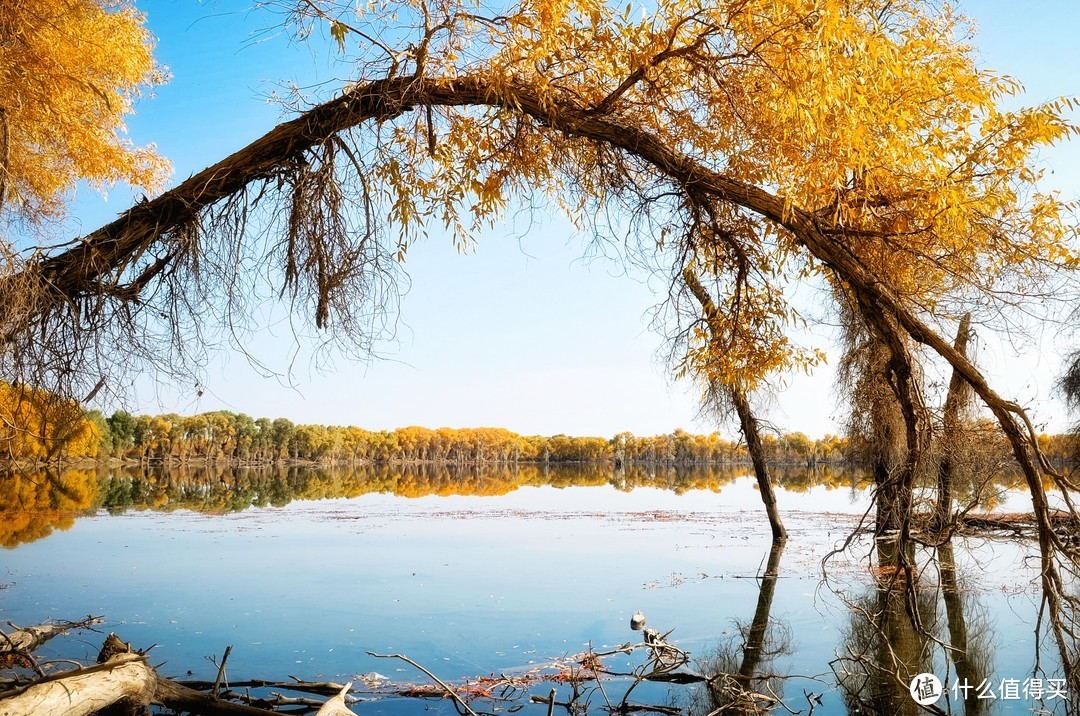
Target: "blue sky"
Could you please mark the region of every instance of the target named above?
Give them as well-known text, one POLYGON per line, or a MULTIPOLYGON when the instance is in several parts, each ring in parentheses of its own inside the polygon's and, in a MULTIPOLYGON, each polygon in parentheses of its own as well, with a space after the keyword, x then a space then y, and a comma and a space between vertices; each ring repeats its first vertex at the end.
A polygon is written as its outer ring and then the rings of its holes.
MULTIPOLYGON (((627 273, 621 265, 602 259, 587 260, 584 241, 555 216, 538 216, 530 227, 520 217, 483 235, 472 253, 462 256, 436 235, 410 252, 406 265, 412 285, 402 301, 398 337, 378 346, 379 357, 360 365, 337 359, 333 365, 315 365, 304 353, 290 365, 287 331, 265 331, 251 338, 250 349, 278 371, 291 371, 290 379, 265 378, 238 355, 223 351, 208 368, 202 397, 193 388, 138 380, 125 407, 134 412, 195 412, 224 409, 303 422, 354 424, 377 430, 407 425, 502 426, 521 433, 610 435, 626 429, 638 434, 663 433, 679 427, 697 432, 734 429, 697 418, 696 397, 689 386, 674 383, 660 357, 661 336, 649 327, 650 312, 667 288, 659 280, 627 273)), ((255 0, 136 0, 157 40, 157 58, 171 69, 172 81, 139 103, 128 130, 136 143, 152 142, 173 162, 177 181, 243 146, 283 119, 281 107, 266 98, 287 84, 337 86, 348 70, 324 63, 307 47, 271 30, 275 18, 251 7, 255 0)), ((1080 93, 1080 64, 1075 51, 1075 29, 1080 26, 1080 3, 982 0, 962 6, 980 27, 977 42, 986 66, 1019 78, 1027 88, 1025 103, 1080 93)), ((1072 347, 1057 332, 1029 343, 1023 356, 1012 357, 1013 348, 983 339, 979 356, 1008 394, 1033 408, 1037 419, 1053 432, 1066 426, 1062 405, 1047 397, 1059 363, 1053 351, 1072 347)), ((829 367, 795 381, 769 403, 769 418, 781 429, 817 435, 839 431, 829 367)), ((130 193, 118 187, 107 197, 81 193, 72 212, 78 231, 90 231, 128 206, 130 193)), ((1043 159, 1054 172, 1050 182, 1070 197, 1080 196, 1080 146, 1048 151, 1043 159)), ((816 342, 827 347, 827 330, 818 326, 816 342)))

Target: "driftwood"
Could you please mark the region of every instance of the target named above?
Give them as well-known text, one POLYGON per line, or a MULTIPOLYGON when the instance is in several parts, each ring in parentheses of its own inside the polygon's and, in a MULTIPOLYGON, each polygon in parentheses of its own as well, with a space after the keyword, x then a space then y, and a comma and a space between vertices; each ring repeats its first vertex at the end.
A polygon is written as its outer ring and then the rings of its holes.
MULTIPOLYGON (((134 651, 113 633, 106 640, 96 665, 46 676, 31 683, 0 694, 0 716, 86 716, 118 704, 126 714, 146 714, 151 704, 161 705, 174 710, 207 716, 266 716, 277 712, 271 709, 235 703, 189 687, 162 676, 146 662, 146 655, 134 651)), ((352 684, 338 685, 338 693, 320 707, 315 716, 352 716, 343 699, 352 684)), ((284 687, 294 688, 298 685, 280 684, 284 687)))
MULTIPOLYGON (((0 716, 90 716, 96 713, 148 716, 152 705, 196 716, 269 716, 277 714, 309 713, 315 716, 354 716, 345 698, 353 685, 321 682, 255 680, 226 682, 225 668, 231 646, 215 664, 219 671, 212 681, 179 681, 162 676, 148 663, 147 650, 137 651, 114 634, 108 634, 94 665, 46 674, 39 667, 37 679, 21 677, 0 683, 0 716), (265 694, 268 689, 297 691, 329 698, 283 696, 279 693, 265 694), (249 688, 262 690, 262 694, 249 692, 249 688)), ((586 711, 593 693, 600 693, 611 712, 650 711, 673 715, 679 711, 670 707, 632 704, 628 696, 642 681, 661 681, 679 685, 706 682, 708 677, 679 670, 688 662, 688 655, 665 640, 668 635, 646 628, 644 643, 627 643, 612 651, 599 654, 590 650, 569 662, 555 663, 555 673, 534 672, 523 676, 487 675, 454 687, 405 655, 368 653, 375 657, 403 660, 428 676, 438 686, 378 689, 377 694, 410 697, 443 697, 452 699, 462 716, 478 716, 468 702, 477 699, 502 703, 519 702, 508 708, 510 713, 523 707, 531 683, 544 682, 566 685, 571 691, 566 700, 555 700, 555 687, 545 700, 550 714, 555 706, 586 711), (644 650, 647 659, 630 674, 618 674, 605 668, 600 658, 613 654, 625 655, 644 650), (632 677, 617 706, 610 698, 602 681, 611 678, 632 677)), ((66 623, 39 629, 15 630, 24 634, 9 640, 9 647, 39 645, 63 631, 90 623, 66 623)))
POLYGON ((209 694, 184 687, 160 675, 146 663, 146 656, 130 652, 112 657, 104 663, 38 680, 15 695, 0 699, 0 716, 87 716, 114 704, 122 704, 128 713, 145 712, 151 704, 160 704, 173 709, 211 716, 266 716, 270 711, 218 699, 209 694))
POLYGON ((344 697, 351 687, 351 683, 343 686, 340 692, 325 703, 314 716, 354 716, 353 712, 347 707, 344 697))
POLYGON ((0 653, 31 653, 54 637, 70 630, 87 628, 102 622, 101 618, 92 616, 77 622, 60 622, 53 624, 45 624, 21 628, 9 623, 15 631, 5 633, 0 629, 0 653))
POLYGON ((106 663, 42 679, 22 689, 15 695, 0 699, 0 716, 26 716, 30 714, 45 716, 86 716, 118 702, 150 704, 154 691, 154 685, 143 655, 131 654, 117 657, 106 663))
POLYGON ((404 655, 398 654, 392 654, 386 655, 373 652, 368 652, 369 655, 376 658, 397 659, 404 661, 421 671, 437 683, 455 703, 459 707, 470 716, 478 716, 475 712, 461 696, 452 688, 430 671, 404 655))

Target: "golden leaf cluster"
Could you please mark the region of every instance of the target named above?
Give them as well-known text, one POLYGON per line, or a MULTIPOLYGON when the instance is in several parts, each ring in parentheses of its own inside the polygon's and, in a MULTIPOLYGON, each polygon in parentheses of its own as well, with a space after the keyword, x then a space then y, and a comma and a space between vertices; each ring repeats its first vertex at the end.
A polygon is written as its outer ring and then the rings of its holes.
POLYGON ((75 402, 60 399, 40 389, 0 382, 0 455, 5 459, 19 461, 48 460, 63 456, 74 458, 97 456, 101 433, 92 422, 86 419, 82 410, 75 402))
POLYGON ((102 190, 120 180, 149 190, 158 187, 168 170, 167 163, 149 147, 137 147, 124 137, 124 121, 140 92, 163 80, 163 71, 153 62, 151 37, 141 16, 127 0, 8 0, 0 3, 0 96, 0 205, 7 204, 25 219, 62 215, 65 203, 80 180, 102 190))

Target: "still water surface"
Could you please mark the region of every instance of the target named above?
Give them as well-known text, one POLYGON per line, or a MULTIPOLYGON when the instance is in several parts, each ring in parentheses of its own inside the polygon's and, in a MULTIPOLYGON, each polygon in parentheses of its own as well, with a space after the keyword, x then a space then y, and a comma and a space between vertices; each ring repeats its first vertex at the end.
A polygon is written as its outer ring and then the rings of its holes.
MULTIPOLYGON (((424 676, 402 662, 374 658, 366 652, 406 654, 448 681, 523 672, 594 647, 598 652, 641 638, 629 629, 629 617, 638 610, 675 645, 691 654, 691 670, 738 670, 754 616, 764 604, 761 575, 769 556, 769 531, 752 478, 726 472, 634 477, 590 469, 485 474, 304 471, 155 475, 106 471, 63 476, 23 476, 34 484, 7 482, 1 495, 23 495, 4 504, 5 544, 0 571, 0 618, 21 624, 102 614, 107 628, 138 647, 158 644, 153 653, 164 674, 212 679, 216 669, 207 658, 231 644, 230 677, 348 681, 375 671, 397 682, 427 683, 424 676)), ((1001 698, 1002 680, 1031 687, 1037 595, 1025 557, 1035 546, 1016 541, 967 540, 954 544, 959 586, 951 603, 943 597, 934 555, 924 554, 919 606, 927 629, 950 645, 962 625, 970 658, 958 665, 945 659, 946 649, 916 635, 867 567, 872 545, 861 536, 822 567, 822 559, 850 536, 869 506, 869 494, 844 475, 820 473, 793 479, 777 494, 791 537, 781 557, 768 608, 768 630, 754 676, 773 674, 789 678, 753 681, 756 690, 775 689, 792 709, 808 712, 807 694, 822 694, 814 714, 919 712, 907 693, 875 670, 887 648, 862 616, 873 612, 890 648, 954 685, 958 674, 990 684, 997 699, 968 699, 968 713, 1029 713, 1038 706, 1031 697, 1001 698)), ((715 707, 703 701, 701 686, 648 684, 634 691, 634 702, 684 706, 703 716, 715 707)), ((450 702, 368 696, 353 708, 359 714, 453 711, 450 702)), ((47 645, 44 656, 94 658, 102 636, 85 632, 47 645)), ((619 655, 604 662, 612 670, 629 670, 642 659, 619 655)), ((963 713, 965 701, 954 693, 941 698, 939 707, 963 713)), ((1042 707, 1064 712, 1064 699, 1046 699, 1042 707)), ((1006 496, 1005 507, 1022 508, 1023 498, 1006 496)), ((527 713, 544 714, 546 705, 526 705, 527 713)), ((1053 664, 1044 661, 1044 679, 1055 677, 1053 664)), ((546 683, 532 690, 547 696, 546 683)))

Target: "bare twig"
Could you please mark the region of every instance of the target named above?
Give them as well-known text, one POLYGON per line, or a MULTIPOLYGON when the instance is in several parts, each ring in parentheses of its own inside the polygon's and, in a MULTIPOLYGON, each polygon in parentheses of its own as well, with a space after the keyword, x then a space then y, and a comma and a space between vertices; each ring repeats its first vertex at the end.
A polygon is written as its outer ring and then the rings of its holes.
POLYGON ((369 656, 388 659, 395 658, 404 661, 425 674, 443 688, 452 699, 471 716, 478 716, 474 710, 458 695, 456 691, 428 670, 414 661, 403 655, 397 654, 389 654, 385 655, 372 652, 367 652, 369 656))
POLYGON ((212 693, 215 697, 218 696, 221 683, 223 679, 225 672, 227 660, 231 652, 232 645, 228 645, 225 650, 220 663, 212 691, 212 693))

